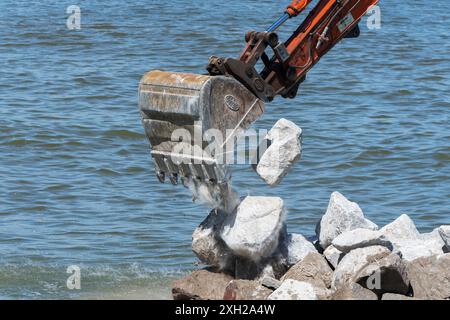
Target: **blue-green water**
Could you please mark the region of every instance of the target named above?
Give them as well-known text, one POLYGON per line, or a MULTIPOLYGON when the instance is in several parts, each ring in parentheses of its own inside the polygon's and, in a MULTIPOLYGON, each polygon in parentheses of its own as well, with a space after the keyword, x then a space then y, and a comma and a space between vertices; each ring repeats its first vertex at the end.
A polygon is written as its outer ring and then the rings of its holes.
MULTIPOLYGON (((154 177, 148 146, 140 121, 137 103, 137 88, 140 77, 148 70, 157 69, 202 73, 210 55, 237 56, 243 45, 243 34, 250 29, 264 30, 282 11, 286 1, 143 1, 21 1, 1 0, 0 8, 0 298, 166 298, 171 280, 194 268, 195 259, 190 250, 191 233, 207 213, 206 208, 190 202, 190 195, 182 188, 159 184, 154 177), (77 264, 81 269, 81 291, 71 291, 66 288, 66 267, 77 264), (74 3, 81 7, 81 30, 68 30, 66 8, 74 3)), ((367 216, 379 225, 388 223, 402 213, 410 214, 422 231, 429 231, 436 226, 450 223, 450 93, 450 35, 448 27, 450 2, 382 0, 382 29, 369 31, 363 21, 361 38, 343 41, 314 68, 295 100, 279 100, 267 106, 266 114, 255 126, 268 129, 282 116, 293 121, 304 129, 304 158, 278 188, 269 189, 250 169, 240 169, 234 175, 234 185, 241 194, 282 196, 289 212, 289 231, 312 235, 316 222, 324 212, 331 192, 337 190, 360 204, 367 216)), ((285 36, 296 28, 297 19, 288 23, 283 29, 285 36)))

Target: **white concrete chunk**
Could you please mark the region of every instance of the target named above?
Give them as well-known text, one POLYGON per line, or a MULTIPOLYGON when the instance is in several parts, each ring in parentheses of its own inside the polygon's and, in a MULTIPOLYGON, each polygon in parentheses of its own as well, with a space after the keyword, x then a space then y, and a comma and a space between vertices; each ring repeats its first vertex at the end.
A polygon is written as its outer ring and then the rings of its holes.
POLYGON ((358 204, 350 201, 338 192, 334 192, 331 196, 327 210, 324 216, 323 216, 316 229, 316 233, 319 239, 320 244, 323 249, 326 249, 336 237, 344 232, 360 228, 372 230, 378 230, 378 226, 369 220, 365 218, 361 209, 358 204))
POLYGON ((391 251, 385 247, 381 246, 373 246, 353 250, 345 256, 339 264, 334 272, 332 279, 332 288, 335 290, 345 286, 355 281, 358 274, 363 268, 374 262, 382 259, 392 253, 391 251))
POLYGON ((440 255, 444 253, 442 244, 435 240, 427 240, 427 241, 418 239, 420 240, 403 240, 394 242, 394 252, 399 254, 403 260, 410 262, 415 260, 419 258, 440 255))
POLYGON ((416 227, 414 223, 408 215, 404 214, 388 225, 387 225, 380 230, 388 239, 408 239, 410 240, 415 239, 419 239, 420 234, 416 227))
POLYGON ((302 282, 290 279, 288 279, 282 282, 280 287, 271 294, 268 298, 268 300, 318 300, 318 297, 312 284, 306 282, 302 282))
POLYGON ((285 218, 284 208, 282 199, 277 197, 257 197, 247 196, 240 204, 236 210, 235 214, 228 215, 225 221, 221 234, 221 238, 230 249, 237 255, 257 262, 262 258, 270 256, 278 246, 280 232, 283 226, 285 218))
POLYGON ((279 184, 289 171, 294 163, 300 159, 301 155, 302 129, 289 120, 284 119, 280 119, 269 132, 266 138, 271 144, 263 154, 256 165, 256 171, 261 178, 268 184, 272 186, 279 184))
POLYGON ((426 234, 420 234, 411 218, 404 214, 394 221, 381 229, 380 231, 393 245, 393 252, 398 254, 406 261, 412 261, 419 258, 442 254, 444 253, 443 249, 445 245, 437 229, 430 233, 426 234))
POLYGON ((317 250, 312 243, 303 236, 299 234, 289 234, 287 240, 288 244, 287 245, 288 251, 287 264, 290 266, 294 265, 303 260, 309 253, 313 252, 317 253, 317 250))
POLYGON ((420 258, 408 263, 407 266, 407 273, 411 283, 415 298, 429 300, 433 300, 448 299, 450 296, 450 254, 442 254, 440 255, 420 258))
POLYGON ((355 249, 360 248, 378 245, 384 246, 388 248, 392 249, 392 243, 388 240, 385 237, 380 231, 369 230, 367 229, 358 228, 353 230, 347 231, 343 233, 338 236, 333 240, 332 245, 339 250, 345 253, 347 253, 355 249))
POLYGON ((327 260, 333 267, 335 269, 336 269, 341 260, 345 255, 346 254, 336 248, 332 245, 330 245, 323 253, 324 256, 327 260))

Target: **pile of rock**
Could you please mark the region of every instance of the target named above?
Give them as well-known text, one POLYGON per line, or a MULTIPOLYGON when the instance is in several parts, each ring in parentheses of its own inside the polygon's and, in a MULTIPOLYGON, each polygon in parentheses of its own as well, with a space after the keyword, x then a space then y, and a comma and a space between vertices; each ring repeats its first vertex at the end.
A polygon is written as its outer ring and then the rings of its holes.
MULTIPOLYGON (((336 191, 331 196, 326 212, 317 224, 315 237, 306 238, 299 234, 288 234, 285 222, 285 212, 283 200, 277 197, 245 197, 221 208, 234 208, 228 212, 218 209, 213 210, 193 234, 192 249, 199 259, 207 267, 175 282, 173 288, 173 299, 286 300, 330 300, 353 299, 373 300, 380 299, 450 299, 450 226, 443 226, 427 234, 420 234, 409 217, 405 214, 381 229, 365 217, 359 205, 348 200, 336 191)), ((269 145, 254 167, 255 171, 267 184, 274 186, 281 182, 301 155, 302 129, 286 119, 280 119, 266 136, 264 145, 269 145)))
POLYGON ((358 204, 351 202, 337 191, 332 195, 326 212, 317 225, 316 237, 308 239, 298 234, 288 234, 285 222, 285 213, 282 198, 246 197, 232 214, 213 210, 193 234, 193 251, 207 268, 196 271, 184 278, 175 282, 172 290, 174 299, 287 300, 332 300, 355 299, 361 300, 424 299, 450 299, 450 226, 443 226, 428 234, 420 234, 409 217, 404 215, 380 229, 365 217, 358 204))

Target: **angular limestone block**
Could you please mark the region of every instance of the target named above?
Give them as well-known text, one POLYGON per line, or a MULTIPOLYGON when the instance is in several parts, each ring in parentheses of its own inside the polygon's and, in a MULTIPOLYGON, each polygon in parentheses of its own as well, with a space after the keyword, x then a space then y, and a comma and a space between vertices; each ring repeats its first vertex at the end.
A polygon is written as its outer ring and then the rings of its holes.
POLYGON ((277 197, 259 197, 247 196, 240 204, 237 208, 235 213, 227 216, 221 234, 222 239, 235 255, 257 262, 264 258, 268 257, 275 251, 278 246, 281 232, 284 225, 285 216, 283 200, 277 197))
POLYGON ((266 137, 266 141, 269 141, 270 145, 265 151, 254 168, 258 174, 265 182, 271 186, 274 186, 279 184, 289 171, 294 163, 298 161, 301 157, 302 129, 300 128, 292 122, 285 119, 280 119, 269 132, 266 137))

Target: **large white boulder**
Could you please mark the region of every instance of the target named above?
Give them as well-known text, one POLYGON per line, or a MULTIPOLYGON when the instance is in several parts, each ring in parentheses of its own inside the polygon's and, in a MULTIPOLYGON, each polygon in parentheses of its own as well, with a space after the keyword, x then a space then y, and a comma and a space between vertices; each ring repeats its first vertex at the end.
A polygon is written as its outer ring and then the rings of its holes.
POLYGON ((332 245, 339 250, 345 253, 347 253, 355 249, 372 246, 379 245, 392 249, 392 243, 379 231, 370 230, 366 229, 359 228, 353 230, 347 231, 343 233, 338 236, 332 241, 332 245))
POLYGON ((410 283, 407 275, 406 264, 397 254, 391 254, 381 259, 376 260, 371 263, 358 272, 358 273, 355 277, 355 281, 364 287, 372 290, 380 296, 385 293, 409 294, 409 285, 410 283))
POLYGON ((364 268, 376 261, 378 261, 391 254, 390 250, 383 246, 373 246, 353 250, 344 257, 335 270, 332 277, 332 288, 335 290, 348 285, 357 281, 357 277, 359 272, 364 268))
POLYGON ((330 300, 356 300, 361 301, 374 300, 378 300, 378 296, 373 292, 367 289, 356 283, 350 283, 346 285, 333 292, 331 296, 330 295, 330 300))
MULTIPOLYGON (((331 280, 333 272, 326 260, 321 254, 317 253, 309 253, 303 260, 292 267, 287 272, 281 279, 283 281, 289 279, 305 282, 311 283, 315 288, 319 289, 323 292, 331 287, 331 280)), ((325 294, 321 294, 322 297, 325 294)))
POLYGON ((231 249, 233 253, 241 257, 257 262, 264 258, 269 257, 276 249, 279 243, 280 234, 284 224, 285 214, 283 200, 277 197, 259 197, 247 196, 240 204, 237 208, 234 214, 228 215, 224 223, 221 233, 221 238, 227 246, 231 249))
POLYGON ((317 253, 317 250, 312 243, 303 236, 299 234, 289 234, 287 238, 287 248, 288 252, 287 257, 287 262, 288 266, 294 265, 301 261, 310 253, 317 253))
POLYGON ((387 239, 393 244, 393 252, 398 253, 406 261, 412 261, 421 257, 427 257, 442 254, 444 253, 443 249, 445 244, 437 229, 430 233, 424 234, 420 234, 411 218, 404 214, 394 221, 381 229, 380 231, 384 236, 387 239))
POLYGON ((419 239, 420 234, 411 218, 407 214, 403 214, 393 222, 380 229, 381 233, 387 237, 388 239, 399 240, 403 239, 408 240, 419 239))
POLYGON ((415 298, 428 300, 443 299, 448 299, 450 296, 450 254, 442 254, 444 255, 439 255, 420 258, 408 263, 407 268, 407 272, 413 291, 415 298))
POLYGON ((302 129, 289 120, 284 119, 280 119, 269 132, 264 141, 269 141, 270 145, 260 158, 257 165, 254 167, 259 176, 268 184, 272 186, 279 184, 283 178, 289 171, 294 163, 300 159, 301 155, 302 129))
POLYGON ((378 226, 369 220, 365 218, 363 213, 358 204, 350 201, 338 192, 334 192, 331 196, 327 210, 325 214, 319 222, 316 229, 316 233, 319 239, 320 246, 325 249, 329 246, 336 237, 345 232, 359 228, 374 230, 378 230, 378 226))
POLYGON ((271 294, 268 298, 268 300, 318 300, 318 296, 315 289, 313 285, 307 282, 302 282, 295 280, 291 279, 287 279, 282 283, 280 287, 271 294))
POLYGON ((441 245, 436 241, 432 240, 428 241, 418 240, 413 240, 409 241, 402 241, 395 243, 394 252, 399 253, 403 260, 410 262, 422 257, 428 257, 443 254, 444 252, 441 245))

